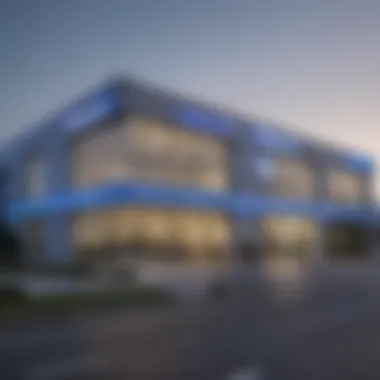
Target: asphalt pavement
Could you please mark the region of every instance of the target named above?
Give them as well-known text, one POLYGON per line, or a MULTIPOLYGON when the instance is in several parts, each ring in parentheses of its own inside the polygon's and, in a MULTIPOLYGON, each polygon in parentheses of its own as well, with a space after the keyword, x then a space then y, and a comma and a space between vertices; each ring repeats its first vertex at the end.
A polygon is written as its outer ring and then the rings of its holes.
POLYGON ((212 380, 237 379, 288 380, 345 380, 380 380, 380 269, 363 266, 335 267, 284 275, 275 281, 277 276, 248 276, 234 285, 228 298, 218 301, 195 301, 175 308, 159 309, 132 314, 122 310, 108 314, 47 321, 43 323, 34 322, 9 331, 0 331, 0 359, 1 379, 50 379, 83 379, 212 380))

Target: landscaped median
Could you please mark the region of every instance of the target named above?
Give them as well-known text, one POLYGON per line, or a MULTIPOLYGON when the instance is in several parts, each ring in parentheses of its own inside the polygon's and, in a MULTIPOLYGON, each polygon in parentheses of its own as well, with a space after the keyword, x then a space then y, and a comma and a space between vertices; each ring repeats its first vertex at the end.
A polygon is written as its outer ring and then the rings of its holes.
POLYGON ((112 291, 73 293, 26 295, 21 294, 15 297, 12 296, 0 304, 0 318, 15 317, 26 317, 36 315, 58 315, 69 314, 79 312, 100 311, 115 308, 132 309, 157 306, 172 305, 175 301, 175 297, 169 291, 153 286, 142 286, 140 285, 117 291, 112 291))

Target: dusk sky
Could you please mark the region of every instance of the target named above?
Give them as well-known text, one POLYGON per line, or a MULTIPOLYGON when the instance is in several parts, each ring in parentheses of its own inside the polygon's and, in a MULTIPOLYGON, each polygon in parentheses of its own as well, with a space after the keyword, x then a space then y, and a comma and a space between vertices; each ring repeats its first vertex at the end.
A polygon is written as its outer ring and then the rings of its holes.
POLYGON ((363 150, 380 162, 380 2, 376 0, 112 0, 0 0, 0 105, 1 141, 22 129, 35 124, 50 112, 58 110, 87 90, 115 73, 130 73, 179 92, 220 104, 244 113, 272 119, 288 127, 363 150))

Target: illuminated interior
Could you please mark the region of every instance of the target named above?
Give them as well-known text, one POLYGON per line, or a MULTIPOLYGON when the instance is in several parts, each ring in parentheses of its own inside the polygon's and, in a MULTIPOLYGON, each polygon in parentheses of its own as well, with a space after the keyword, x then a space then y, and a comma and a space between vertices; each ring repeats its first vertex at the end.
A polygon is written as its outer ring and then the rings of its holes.
POLYGON ((363 183, 364 183, 363 179, 359 174, 339 169, 331 169, 328 180, 328 187, 331 201, 346 203, 357 203, 362 201, 365 199, 364 188, 363 183))
POLYGON ((116 252, 123 255, 150 260, 185 261, 198 264, 212 262, 220 262, 226 259, 230 241, 229 223, 223 215, 215 213, 203 213, 192 211, 143 209, 131 208, 120 208, 109 210, 89 212, 76 216, 73 225, 73 240, 76 250, 82 259, 90 259, 98 254, 102 256, 116 252))
POLYGON ((272 195, 277 196, 301 199, 312 199, 315 192, 315 176, 313 170, 308 164, 303 162, 298 159, 294 159, 283 157, 272 159, 273 167, 273 174, 270 180, 270 187, 272 195))
POLYGON ((211 189, 220 190, 228 187, 227 157, 227 150, 223 143, 214 138, 198 133, 193 133, 177 127, 175 128, 150 119, 136 117, 127 119, 123 122, 100 130, 84 136, 81 140, 76 142, 73 148, 72 160, 73 186, 79 188, 102 184, 109 182, 128 179, 133 179, 141 181, 150 181, 193 188, 211 189))
POLYGON ((311 255, 312 255, 315 249, 317 240, 317 224, 311 220, 290 216, 273 216, 264 219, 262 223, 263 249, 267 257, 279 257, 284 256, 306 258, 311 255))

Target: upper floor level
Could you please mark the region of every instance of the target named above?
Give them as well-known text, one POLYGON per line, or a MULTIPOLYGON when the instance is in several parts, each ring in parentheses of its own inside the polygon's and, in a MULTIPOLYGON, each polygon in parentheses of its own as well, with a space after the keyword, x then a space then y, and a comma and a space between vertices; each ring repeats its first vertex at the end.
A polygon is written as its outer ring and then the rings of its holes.
POLYGON ((7 169, 7 193, 15 200, 33 198, 127 180, 159 183, 167 185, 216 191, 230 191, 248 194, 263 194, 287 198, 329 200, 335 202, 360 203, 371 199, 374 166, 372 160, 363 155, 347 151, 310 139, 306 139, 284 130, 255 120, 251 120, 208 106, 204 106, 146 85, 127 80, 117 80, 109 83, 60 112, 42 125, 30 130, 2 148, 1 157, 7 169))

